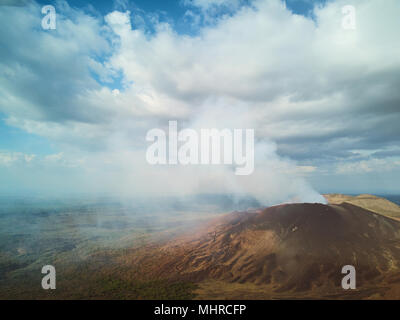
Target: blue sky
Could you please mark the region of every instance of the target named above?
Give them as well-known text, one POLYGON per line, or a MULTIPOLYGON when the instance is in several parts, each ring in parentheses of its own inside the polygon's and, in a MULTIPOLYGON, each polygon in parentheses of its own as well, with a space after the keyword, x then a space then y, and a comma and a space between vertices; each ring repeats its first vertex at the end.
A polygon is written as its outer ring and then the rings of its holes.
POLYGON ((33 154, 33 153, 45 155, 54 153, 56 149, 52 147, 52 143, 45 138, 34 134, 30 134, 18 128, 12 126, 8 126, 3 119, 4 115, 0 114, 1 118, 0 123, 0 134, 1 138, 0 143, 0 150, 6 150, 16 152, 20 152, 29 154, 33 154))
MULTIPOLYGON (((122 8, 121 4, 125 4, 128 9, 134 8, 138 8, 147 12, 163 11, 165 12, 174 19, 179 19, 183 16, 187 9, 182 0, 147 0, 125 1, 97 0, 88 0, 84 1, 80 0, 69 0, 68 3, 72 6, 82 8, 86 7, 90 5, 103 13, 107 13, 116 8, 122 8)), ((326 3, 326 0, 287 0, 286 3, 288 8, 290 8, 295 14, 308 15, 316 3, 317 4, 326 3)), ((56 1, 46 1, 42 0, 38 2, 43 5, 51 3, 56 3, 56 1)))
MULTIPOLYGON (((144 0, 130 1, 90 0, 84 1, 76 0, 67 1, 70 6, 86 10, 90 12, 91 6, 104 15, 116 9, 139 10, 146 12, 161 12, 165 13, 165 17, 172 19, 176 24, 177 31, 186 32, 187 28, 183 20, 184 14, 188 10, 188 6, 183 5, 182 1, 178 0, 144 0)), ((49 141, 42 137, 28 133, 14 127, 7 125, 4 120, 5 116, 0 113, 0 131, 2 139, 0 139, 0 150, 8 150, 43 154, 50 153, 57 151, 56 147, 49 141)), ((316 1, 304 0, 286 0, 287 7, 295 13, 306 16, 309 14, 315 4, 320 4, 325 2, 325 0, 316 1)), ((114 88, 121 89, 121 85, 117 76, 112 83, 104 83, 94 74, 97 81, 102 84, 114 88)), ((50 1, 45 0, 37 2, 42 5, 53 4, 57 7, 57 1, 50 1)))

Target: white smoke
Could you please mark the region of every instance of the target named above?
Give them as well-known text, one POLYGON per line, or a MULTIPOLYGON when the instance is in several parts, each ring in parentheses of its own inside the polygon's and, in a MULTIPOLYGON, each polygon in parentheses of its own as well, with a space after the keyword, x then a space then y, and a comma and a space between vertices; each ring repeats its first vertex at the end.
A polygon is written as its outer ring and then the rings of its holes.
MULTIPOLYGON (((199 194, 232 194, 254 198, 264 205, 272 205, 287 202, 318 202, 325 203, 325 199, 307 183, 304 174, 306 170, 289 159, 282 158, 277 153, 276 143, 263 139, 257 139, 257 129, 259 125, 256 120, 256 113, 252 113, 249 107, 225 99, 214 99, 206 102, 192 117, 190 121, 178 121, 178 131, 189 128, 194 130, 209 129, 255 129, 255 165, 254 172, 247 176, 239 176, 234 174, 234 165, 219 165, 150 165, 145 158, 146 149, 151 143, 145 141, 145 133, 143 132, 141 138, 145 143, 143 148, 131 152, 119 137, 111 144, 116 148, 111 152, 107 154, 108 161, 113 167, 113 175, 108 175, 101 164, 98 171, 102 171, 96 179, 102 180, 106 177, 108 189, 119 195, 130 196, 148 196, 157 195, 178 197, 199 194)), ((164 129, 168 126, 168 120, 165 120, 164 129)), ((105 186, 103 181, 95 184, 105 186)), ((107 159, 101 159, 102 163, 107 159)))

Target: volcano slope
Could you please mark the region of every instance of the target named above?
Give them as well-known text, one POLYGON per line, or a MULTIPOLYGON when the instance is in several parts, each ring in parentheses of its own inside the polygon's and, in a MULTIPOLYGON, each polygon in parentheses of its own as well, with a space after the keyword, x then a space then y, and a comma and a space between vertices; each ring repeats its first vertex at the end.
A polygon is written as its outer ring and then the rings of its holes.
POLYGON ((145 248, 131 256, 135 269, 142 277, 154 279, 176 279, 195 282, 200 285, 198 298, 228 298, 237 299, 250 298, 254 299, 279 298, 395 298, 400 280, 400 222, 347 203, 337 205, 307 204, 288 204, 271 207, 263 210, 244 212, 235 212, 213 221, 196 232, 171 241, 166 244, 145 248), (357 282, 357 289, 345 291, 341 286, 343 275, 341 271, 344 265, 352 265, 356 268, 357 282))
POLYGON ((379 214, 398 220, 400 220, 400 207, 396 204, 384 198, 375 196, 374 195, 364 194, 356 196, 352 196, 340 194, 327 194, 323 196, 325 197, 329 204, 334 204, 349 203, 354 205, 379 214))

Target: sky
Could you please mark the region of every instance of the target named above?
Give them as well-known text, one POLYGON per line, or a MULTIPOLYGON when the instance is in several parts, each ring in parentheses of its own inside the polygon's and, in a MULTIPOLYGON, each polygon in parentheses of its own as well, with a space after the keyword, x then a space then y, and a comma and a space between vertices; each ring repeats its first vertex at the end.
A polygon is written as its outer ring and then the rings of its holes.
POLYGON ((160 195, 196 193, 247 193, 268 204, 295 199, 318 201, 318 193, 351 193, 400 194, 400 115, 400 43, 397 38, 400 27, 400 2, 396 0, 354 0, 356 29, 343 29, 343 7, 350 3, 343 0, 320 1, 302 0, 248 0, 68 1, 1 0, 0 5, 0 194, 28 194, 111 193, 121 195, 160 195), (167 128, 169 120, 177 120, 181 128, 254 128, 256 135, 256 169, 252 177, 234 177, 229 167, 151 167, 145 160, 147 131, 153 128, 167 128), (42 7, 50 3, 56 8, 57 26, 55 30, 41 29, 42 7))

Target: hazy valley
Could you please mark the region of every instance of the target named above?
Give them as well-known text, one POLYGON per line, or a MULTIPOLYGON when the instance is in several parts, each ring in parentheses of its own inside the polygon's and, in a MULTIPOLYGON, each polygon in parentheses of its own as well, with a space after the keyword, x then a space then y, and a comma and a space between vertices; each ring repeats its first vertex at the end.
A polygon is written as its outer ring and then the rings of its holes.
POLYGON ((400 297, 400 221, 400 209, 395 203, 383 198, 367 195, 355 196, 325 195, 330 204, 284 204, 261 209, 255 200, 238 200, 231 197, 204 196, 181 201, 164 199, 149 206, 135 202, 81 200, 73 202, 37 202, 17 200, 12 203, 2 201, 0 221, 1 233, 0 270, 1 298, 67 299, 71 298, 86 299, 201 299, 205 298, 266 299, 338 298, 343 299, 391 299, 400 297), (42 265, 53 264, 57 271, 57 289, 46 291, 40 287, 42 265), (355 266, 357 271, 357 290, 344 291, 341 287, 341 267, 349 264, 355 266))

